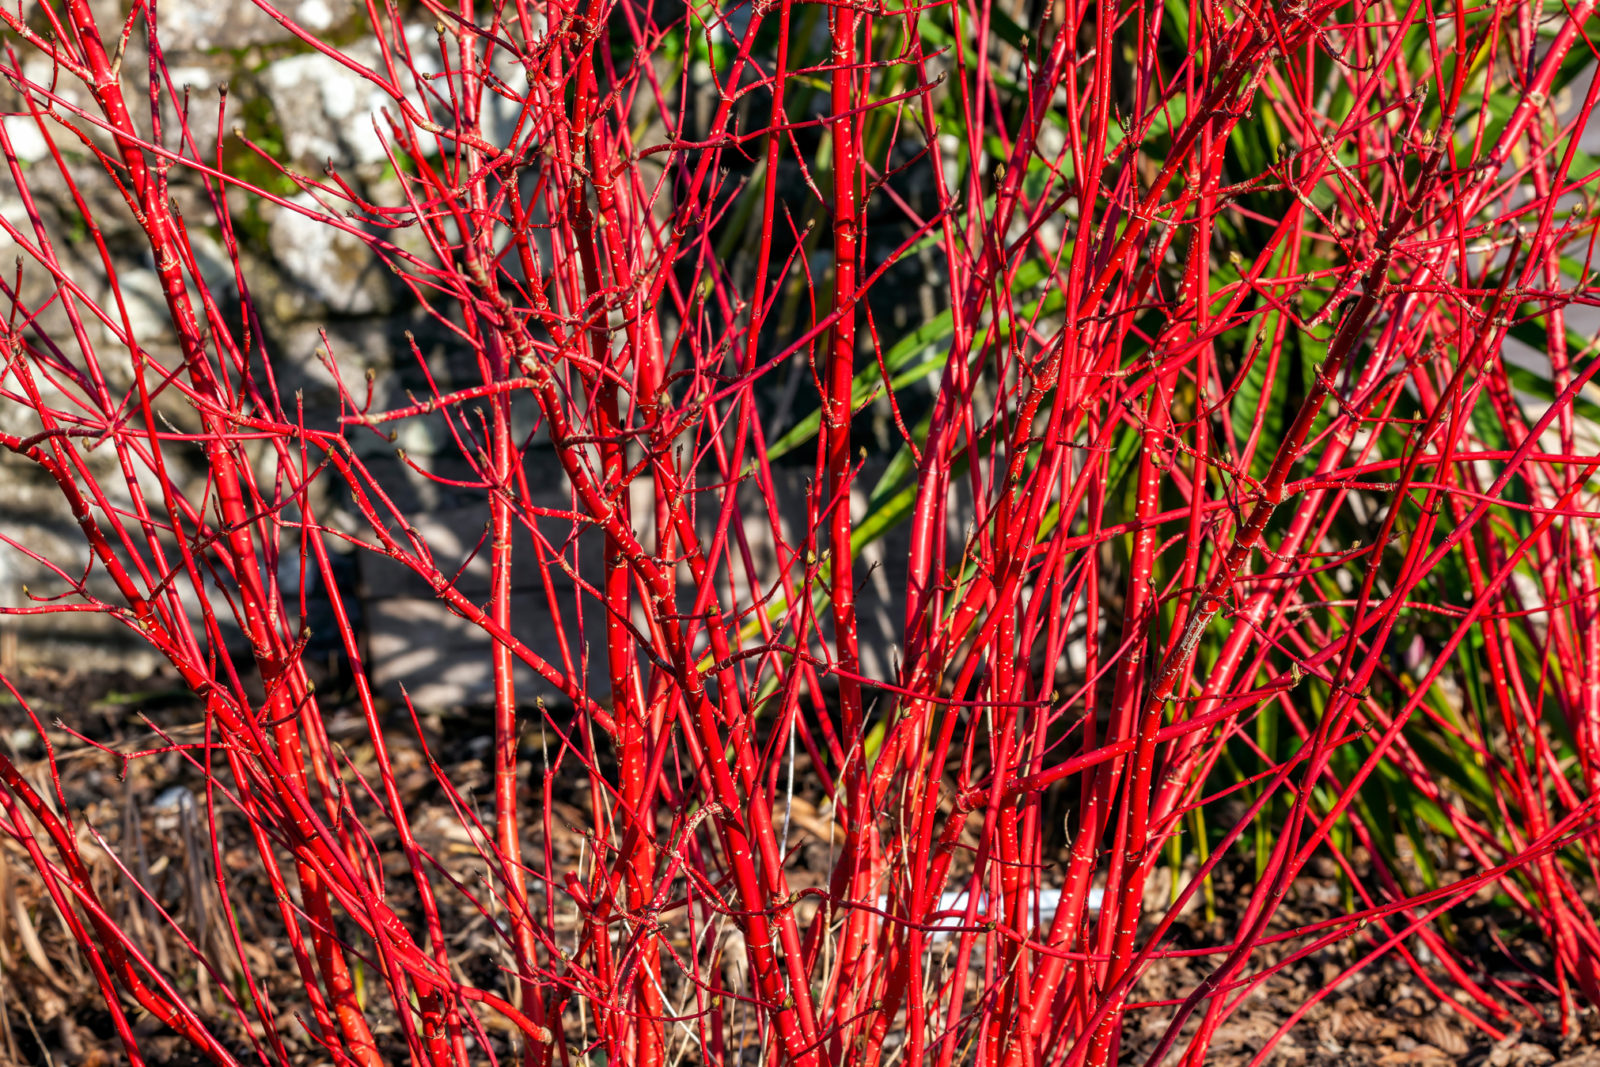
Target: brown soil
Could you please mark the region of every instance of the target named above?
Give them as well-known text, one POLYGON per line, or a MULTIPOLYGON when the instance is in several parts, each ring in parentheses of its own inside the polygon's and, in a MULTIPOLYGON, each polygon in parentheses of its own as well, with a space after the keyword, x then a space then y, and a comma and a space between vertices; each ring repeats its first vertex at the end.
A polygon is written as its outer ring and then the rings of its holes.
MULTIPOLYGON (((112 911, 226 1034, 231 1024, 213 982, 199 979, 194 963, 89 835, 98 831, 186 931, 199 930, 213 961, 232 955, 210 877, 204 810, 186 810, 184 795, 204 797, 202 777, 175 752, 133 760, 122 778, 120 760, 55 728, 57 720, 121 753, 162 745, 148 719, 180 741, 198 739, 199 706, 170 680, 111 673, 66 674, 40 670, 13 676, 12 683, 48 730, 68 808, 77 819, 101 897, 112 911)), ((1438 1000, 1402 958, 1389 954, 1324 997, 1277 1045, 1269 1063, 1301 1065, 1372 1064, 1387 1067, 1430 1064, 1600 1066, 1600 1013, 1573 1014, 1566 1036, 1553 1026, 1558 1016, 1541 946, 1499 926, 1492 901, 1475 899, 1452 915, 1453 935, 1473 948, 1463 954, 1538 1009, 1498 1026, 1508 1036, 1497 1042, 1438 1000)), ((17 843, 0 841, 0 1063, 98 1066, 126 1062, 88 970, 17 843)), ((1259 985, 1221 1028, 1208 1062, 1226 1067, 1248 1064, 1297 1007, 1331 983, 1367 946, 1347 941, 1287 966, 1259 985)), ((253 859, 238 816, 221 814, 224 855, 253 972, 280 1006, 299 1003, 298 978, 288 948, 276 940, 272 896, 253 859)), ((398 780, 423 847, 469 880, 478 856, 430 772, 408 723, 395 716, 391 747, 398 780)), ((1161 960, 1141 981, 1122 1051, 1122 1062, 1143 1063, 1158 1041, 1177 1002, 1202 979, 1218 955, 1161 960)), ((463 795, 487 793, 488 723, 465 714, 423 721, 430 750, 463 795)), ((801 886, 824 883, 829 862, 828 820, 818 813, 820 789, 799 787, 791 821, 792 879, 801 886)), ((1214 919, 1195 906, 1172 936, 1174 949, 1204 949, 1223 944, 1238 902, 1249 896, 1240 871, 1226 870, 1216 879, 1214 919)), ((484 917, 455 894, 460 913, 444 916, 465 974, 481 982, 495 982, 501 956, 484 917)), ((0 689, 0 745, 44 793, 51 788, 45 748, 16 698, 0 689)), ((552 847, 558 867, 578 862, 587 818, 587 784, 566 774, 557 789, 552 847)), ((1285 930, 1345 912, 1345 888, 1327 871, 1298 883, 1274 925, 1285 930)), ((204 1063, 179 1039, 148 1019, 139 1025, 142 1050, 153 1067, 204 1063)), ((335 713, 328 729, 359 767, 372 756, 358 715, 335 713)), ((396 1033, 385 1035, 399 1064, 406 1061, 396 1033)), ((526 761, 539 759, 537 733, 527 739, 526 761)), ((244 1033, 231 1033, 243 1062, 249 1052, 244 1033)), ((321 1061, 303 1038, 298 1048, 308 1064, 321 1061)), ((567 1040, 581 1047, 585 1038, 573 1020, 567 1040)), ((402 862, 391 872, 396 888, 407 884, 402 862)), ((1256 967, 1277 962, 1269 953, 1257 953, 1256 967)), ((1170 882, 1157 881, 1153 893, 1170 893, 1170 882)), ((1423 967, 1447 991, 1449 981, 1423 967)))

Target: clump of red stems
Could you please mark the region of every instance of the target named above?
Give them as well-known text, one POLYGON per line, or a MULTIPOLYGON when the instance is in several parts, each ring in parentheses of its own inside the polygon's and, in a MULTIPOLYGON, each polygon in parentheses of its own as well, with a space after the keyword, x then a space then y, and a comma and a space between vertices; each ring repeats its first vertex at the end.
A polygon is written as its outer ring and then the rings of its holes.
POLYGON ((617 0, 367 6, 361 47, 337 45, 276 12, 298 43, 364 80, 391 169, 386 201, 340 170, 302 174, 235 127, 236 105, 174 85, 153 1, 110 23, 86 0, 7 9, 5 158, 16 195, 0 224, 21 253, 3 326, 4 447, 46 475, 80 529, 88 560, 9 541, 56 581, 10 614, 98 612, 145 641, 204 703, 203 740, 172 743, 200 775, 228 936, 193 957, 240 976, 203 1010, 183 967, 163 968, 111 916, 83 818, 0 756, 4 821, 78 942, 132 1063, 147 1014, 217 1063, 561 1062, 1108 1064, 1154 1013, 1163 1021, 1139 1057, 1198 1065, 1232 1011, 1284 967, 1335 950, 1348 975, 1393 952, 1465 1027, 1489 1037, 1600 997, 1595 822, 1600 795, 1600 626, 1596 626, 1594 344, 1567 321, 1593 305, 1595 159, 1578 144, 1594 106, 1592 2, 1465 7, 1369 2, 797 4, 696 6, 617 0), (392 769, 385 723, 332 562, 351 547, 409 567, 480 640, 493 677, 492 797, 469 797, 430 762, 478 857, 470 869, 420 845, 392 769), (479 377, 443 386, 421 344, 408 354, 432 391, 384 407, 385 383, 351 381, 333 341, 320 355, 341 410, 317 419, 278 380, 290 357, 262 334, 246 272, 221 286, 196 261, 200 230, 243 264, 241 210, 296 212, 365 243, 479 377), (371 466, 375 442, 411 423, 454 441, 489 525, 467 558, 491 577, 480 599, 371 466), (361 767, 332 742, 305 655, 308 575, 326 587, 375 757, 361 767), (1543 1001, 1498 977, 1442 919, 1475 897, 1548 944, 1543 1001), (290 1004, 266 987, 235 912, 247 903, 222 848, 250 849, 303 991, 290 1004), (797 762, 832 804, 827 878, 801 881, 791 814, 797 762), (584 775, 590 784, 582 860, 554 860, 552 789, 584 775), (1209 948, 1175 950, 1172 935, 1224 871, 1242 887, 1209 948), (128 259, 103 237, 113 217, 144 245, 165 321, 131 314, 128 259), (1343 885, 1338 917, 1287 927, 1280 905, 1315 870, 1343 885), (1140 978, 1182 956, 1204 976, 1173 1002, 1140 1003, 1140 978), (462 913, 487 916, 503 970, 462 969, 462 913), (887 599, 863 559, 890 531, 905 561, 904 599, 887 599), (513 585, 540 588, 548 646, 519 640, 513 585), (816 414, 772 433, 773 399, 787 380, 816 414), (558 462, 569 501, 538 505, 528 469, 558 462), (893 611, 892 641, 875 648, 859 621, 893 611), (48 150, 25 168, 12 141, 25 126, 48 150), (931 306, 903 286, 912 263, 935 285, 931 306), (806 457, 805 478, 779 478, 775 453, 806 457), (78 219, 41 208, 46 183, 78 219))

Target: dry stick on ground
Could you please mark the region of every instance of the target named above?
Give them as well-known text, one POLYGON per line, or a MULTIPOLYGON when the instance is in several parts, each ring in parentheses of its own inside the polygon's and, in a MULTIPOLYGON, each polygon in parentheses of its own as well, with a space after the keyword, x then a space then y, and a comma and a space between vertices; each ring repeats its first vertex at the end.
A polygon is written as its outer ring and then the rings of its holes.
MULTIPOLYGON (((308 52, 367 86, 389 173, 306 172, 241 132, 200 143, 198 107, 172 84, 155 4, 102 23, 87 0, 63 0, 32 19, 0 11, 14 38, 0 146, 20 206, 0 218, 23 260, 4 286, 3 447, 43 475, 82 533, 90 562, 9 536, 6 548, 47 580, 9 615, 96 614, 156 652, 203 708, 202 721, 120 761, 177 760, 205 799, 184 817, 186 908, 163 908, 150 887, 133 804, 110 893, 57 756, 94 750, 87 721, 29 722, 52 743, 37 768, 0 755, 0 821, 64 923, 131 1063, 148 1062, 131 1003, 218 1063, 607 1062, 964 1063, 1014 1067, 1209 1057, 1250 991, 1310 952, 1342 951, 1351 975, 1388 952, 1484 1036, 1600 998, 1594 789, 1600 785, 1600 627, 1596 627, 1594 352, 1569 325, 1600 298, 1590 283, 1596 162, 1579 146, 1600 86, 1555 108, 1593 57, 1592 5, 1481 9, 1327 0, 1289 6, 1068 3, 1033 27, 996 2, 672 7, 617 0, 367 9, 362 41, 337 44, 256 0, 308 52), (314 372, 339 398, 331 411, 282 384, 300 372, 252 302, 253 226, 236 207, 299 214, 363 245, 409 295, 407 352, 365 382, 348 380, 326 332, 314 372), (431 748, 422 710, 377 695, 334 555, 369 552, 415 575, 480 643, 492 683, 486 792, 431 748), (1500 976, 1447 915, 1481 884, 1500 925, 1524 924, 1548 945, 1547 1004, 1500 976), (314 684, 306 589, 324 589, 365 747, 329 736, 340 698, 314 684), (475 546, 432 541, 406 480, 476 500, 487 522, 475 546), (1186 904, 1224 875, 1250 886, 1210 945, 1173 947, 1186 904), (1295 925, 1290 894, 1313 860, 1339 871, 1359 912, 1295 925), (450 443, 458 464, 379 463, 370 444, 411 423, 450 443), (470 863, 446 850, 398 761, 415 751, 470 863), (1204 970, 1172 1002, 1138 1001, 1149 968, 1196 958, 1204 970), (826 810, 826 863, 807 858, 795 779, 826 810), (165 335, 131 308, 138 270, 156 279, 165 335), (200 270, 202 230, 238 267, 232 286, 200 270), (914 262, 934 262, 932 319, 913 314, 914 262), (904 600, 882 598, 885 553, 904 555, 904 600), (13 125, 35 127, 46 156, 25 170, 13 125), (539 464, 560 472, 565 500, 540 492, 539 464), (1506 358, 1512 337, 1544 357, 1533 369, 1506 358), (521 743, 539 728, 538 785, 521 743)), ((67 987, 8 884, 21 945, 43 978, 67 987)))

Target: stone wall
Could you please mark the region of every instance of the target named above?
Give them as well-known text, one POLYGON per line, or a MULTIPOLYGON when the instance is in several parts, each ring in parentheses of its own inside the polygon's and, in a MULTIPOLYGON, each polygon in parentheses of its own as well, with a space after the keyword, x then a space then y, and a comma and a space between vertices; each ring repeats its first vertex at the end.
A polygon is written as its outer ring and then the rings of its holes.
MULTIPOLYGON (((303 396, 308 422, 326 427, 338 415, 337 395, 324 351, 347 383, 374 374, 375 410, 404 403, 426 383, 404 340, 412 332, 440 389, 476 383, 476 367, 445 331, 416 311, 409 294, 359 239, 235 190, 228 194, 242 248, 239 258, 281 396, 303 396)), ((167 0, 158 8, 163 55, 175 86, 186 87, 189 125, 199 144, 215 143, 221 122, 303 173, 318 173, 330 161, 344 178, 375 202, 398 203, 401 194, 374 122, 384 101, 346 68, 307 47, 273 18, 246 0, 167 0)), ((436 706, 478 702, 488 696, 488 646, 481 634, 447 613, 422 581, 384 557, 354 551, 338 559, 341 577, 364 631, 369 669, 382 690, 394 697, 403 685, 421 704, 436 706)), ((88 565, 88 548, 52 483, 34 464, 0 452, 0 536, 0 603, 23 604, 23 589, 58 594, 65 585, 42 560, 76 576, 88 565)), ((435 421, 398 423, 398 441, 355 430, 351 440, 423 532, 441 563, 470 555, 487 518, 482 494, 458 493, 414 475, 396 456, 397 445, 417 464, 448 477, 465 466, 435 421)), ((107 616, 76 613, 0 620, 0 659, 150 670, 157 661, 138 636, 107 616)), ((174 365, 175 342, 143 237, 96 165, 87 157, 72 159, 72 173, 93 202, 140 342, 174 365)), ((27 117, 4 119, 47 230, 55 235, 67 270, 96 301, 107 298, 106 271, 84 229, 43 138, 27 117)), ((864 665, 884 671, 903 604, 905 548, 890 536, 862 561, 864 665)), ((198 182, 174 169, 172 189, 207 284, 219 295, 235 289, 234 266, 218 231, 194 223, 213 214, 198 182)), ((555 660, 546 589, 573 610, 570 578, 539 573, 529 552, 517 575, 514 629, 537 650, 555 660)), ((281 0, 286 15, 370 62, 364 10, 349 0, 281 0)), ((892 285, 877 320, 887 344, 939 306, 939 278, 914 261, 892 285)), ((233 137, 222 157, 230 171, 293 199, 301 196, 233 137)), ((552 456, 536 444, 525 459, 530 480, 551 507, 567 507, 568 494, 552 456)), ((791 538, 800 530, 809 449, 795 467, 776 470, 791 538)), ((115 389, 127 387, 128 354, 92 321, 89 330, 115 389)), ((149 68, 142 34, 134 34, 122 65, 131 101, 149 98, 133 76, 149 68)), ((195 456, 174 448, 169 460, 196 500, 203 486, 195 456)), ((117 503, 129 502, 108 449, 89 456, 117 503)), ((0 429, 32 433, 38 425, 26 408, 0 402, 0 429)), ((0 180, 0 213, 26 231, 26 212, 17 190, 0 180)), ((337 523, 348 499, 325 482, 314 501, 325 520, 337 523)), ((40 333, 70 343, 70 325, 56 307, 40 318, 40 333)), ((24 299, 41 302, 49 293, 49 278, 32 268, 25 277, 24 299)), ((314 656, 334 654, 326 612, 314 619, 314 656)), ((486 569, 479 561, 467 567, 461 585, 471 597, 485 593, 486 569)), ((804 374, 773 375, 780 402, 791 403, 804 374)), ((512 105, 491 95, 490 130, 513 121, 512 105)), ((587 579, 598 578, 599 544, 579 544, 587 579)), ((194 427, 193 409, 170 403, 161 412, 181 427, 194 427)), ((899 231, 884 227, 876 239, 888 249, 900 241, 899 231)), ((109 25, 119 16, 116 0, 97 0, 109 25)), ((89 587, 115 601, 96 567, 89 587)), ((170 143, 178 116, 168 100, 164 122, 170 143)), ((279 576, 292 596, 296 569, 284 566, 279 576)), ((756 543, 755 553, 770 565, 772 545, 756 543)), ((65 96, 85 103, 82 90, 63 83, 65 96)), ((820 252, 813 270, 825 274, 827 253, 820 252)), ((881 470, 886 454, 873 456, 868 470, 881 470)), ((0 248, 0 262, 9 263, 17 249, 0 248)), ((883 450, 891 445, 891 431, 876 435, 883 450)), ((791 169, 785 180, 799 190, 800 175, 791 169)), ((540 694, 530 674, 522 692, 540 694)))

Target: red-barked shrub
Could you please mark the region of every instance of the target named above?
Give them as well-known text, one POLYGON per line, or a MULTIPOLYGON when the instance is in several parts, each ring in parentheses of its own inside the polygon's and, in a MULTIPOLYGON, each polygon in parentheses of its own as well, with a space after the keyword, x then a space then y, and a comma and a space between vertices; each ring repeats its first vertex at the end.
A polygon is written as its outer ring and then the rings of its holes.
POLYGON ((13 572, 41 574, 6 611, 13 625, 94 614, 150 651, 196 710, 143 744, 106 743, 85 715, 33 716, 47 759, 0 756, 0 832, 60 921, 132 1064, 174 1032, 212 1063, 1005 1064, 1205 1063, 1230 1017, 1281 976, 1320 967, 1249 1051, 1256 1061, 1374 960, 1393 959, 1475 1041, 1600 1005, 1600 679, 1594 250, 1594 4, 1371 2, 780 2, 371 0, 335 33, 254 0, 284 31, 282 48, 357 86, 365 158, 309 166, 242 88, 190 92, 162 49, 168 4, 50 0, 5 8, 4 233, 21 254, 4 290, 1 444, 71 521, 51 540, 7 533, 13 572), (442 756, 414 678, 377 679, 348 560, 433 597, 409 644, 469 633, 489 706, 478 787, 442 756), (388 362, 363 375, 335 326, 295 350, 265 299, 267 217, 392 273, 388 362), (69 754, 133 775, 154 760, 193 786, 203 908, 168 909, 140 871, 139 820, 99 827, 70 782, 69 754), (482 526, 453 540, 429 510, 444 493, 482 526), (1327 883, 1336 908, 1290 908, 1307 882, 1327 883), (1508 977, 1501 931, 1540 951, 1508 977))

